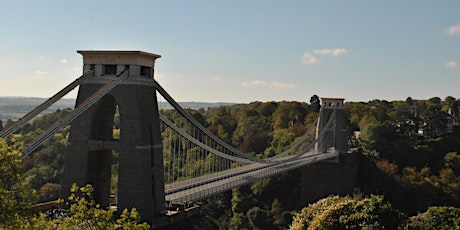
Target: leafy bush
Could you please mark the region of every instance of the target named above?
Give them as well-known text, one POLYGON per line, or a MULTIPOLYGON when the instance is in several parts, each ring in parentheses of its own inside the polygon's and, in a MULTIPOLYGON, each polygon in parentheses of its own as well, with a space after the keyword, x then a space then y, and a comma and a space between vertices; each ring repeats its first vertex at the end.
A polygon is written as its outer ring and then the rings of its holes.
POLYGON ((335 229, 403 229, 406 223, 406 216, 397 210, 392 208, 390 204, 384 201, 382 196, 371 195, 370 197, 362 198, 357 198, 333 196, 323 199, 301 210, 301 212, 296 214, 292 223, 289 229, 307 229, 311 230, 328 229, 328 230, 335 229))
POLYGON ((460 208, 442 206, 444 207, 431 207, 424 213, 422 213, 414 217, 412 217, 409 225, 409 229, 419 230, 443 230, 456 229, 460 229, 460 208))

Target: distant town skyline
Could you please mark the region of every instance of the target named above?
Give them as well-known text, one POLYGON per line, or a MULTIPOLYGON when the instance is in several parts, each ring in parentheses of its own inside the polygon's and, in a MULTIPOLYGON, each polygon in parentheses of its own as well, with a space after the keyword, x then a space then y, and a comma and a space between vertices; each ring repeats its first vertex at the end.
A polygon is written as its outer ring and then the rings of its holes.
MULTIPOLYGON (((190 1, 88 1, 17 1, 7 0, 0 2, 0 24, 3 32, 0 38, 0 96, 50 97, 82 74, 82 58, 76 50, 139 50, 163 56, 156 61, 155 78, 176 101, 248 103, 254 101, 309 101, 311 96, 344 98, 348 101, 390 100, 404 100, 409 96, 415 99, 426 99, 437 96, 443 99, 447 96, 460 97, 460 0, 434 1, 423 0, 395 1, 260 1, 209 1, 204 0, 190 1)), ((66 97, 76 98, 76 90, 66 97)))

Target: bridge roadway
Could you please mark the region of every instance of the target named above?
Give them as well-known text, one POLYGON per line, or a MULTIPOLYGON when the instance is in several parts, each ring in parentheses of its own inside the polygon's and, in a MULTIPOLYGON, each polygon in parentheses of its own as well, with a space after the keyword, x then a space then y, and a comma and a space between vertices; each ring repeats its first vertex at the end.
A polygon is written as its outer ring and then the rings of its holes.
POLYGON ((272 164, 255 163, 233 169, 223 171, 204 176, 165 185, 165 201, 175 204, 179 204, 198 201, 203 199, 245 184, 251 183, 263 178, 267 177, 286 171, 317 162, 335 158, 338 157, 338 153, 335 149, 326 153, 319 153, 316 151, 312 151, 306 152, 300 155, 284 157, 274 160, 272 164))

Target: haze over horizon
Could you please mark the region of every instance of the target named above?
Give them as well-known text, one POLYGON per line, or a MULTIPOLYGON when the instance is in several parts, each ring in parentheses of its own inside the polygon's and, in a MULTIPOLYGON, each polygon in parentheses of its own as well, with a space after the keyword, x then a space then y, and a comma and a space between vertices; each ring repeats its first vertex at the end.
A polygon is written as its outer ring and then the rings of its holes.
MULTIPOLYGON (((324 2, 308 1, 192 1, 95 1, 17 1, 7 0, 0 2, 0 24, 4 32, 0 39, 0 96, 16 96, 48 98, 82 74, 82 58, 76 50, 138 50, 163 55, 156 61, 155 78, 176 101, 248 103, 254 101, 308 101, 312 95, 344 98, 348 101, 390 100, 404 100, 409 96, 415 99, 426 99, 437 96, 443 98, 447 96, 460 97, 460 0, 438 1, 341 1, 337 0, 324 2)), ((75 98, 77 91, 73 91, 67 98, 75 98)))

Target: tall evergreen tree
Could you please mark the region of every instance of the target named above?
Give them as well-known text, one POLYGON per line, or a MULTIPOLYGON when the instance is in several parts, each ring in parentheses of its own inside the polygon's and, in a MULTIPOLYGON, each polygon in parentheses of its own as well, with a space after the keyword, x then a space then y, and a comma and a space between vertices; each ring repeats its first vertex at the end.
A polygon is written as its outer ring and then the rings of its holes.
POLYGON ((320 99, 317 95, 313 95, 310 100, 310 107, 312 112, 314 112, 318 113, 320 111, 321 105, 320 99))

